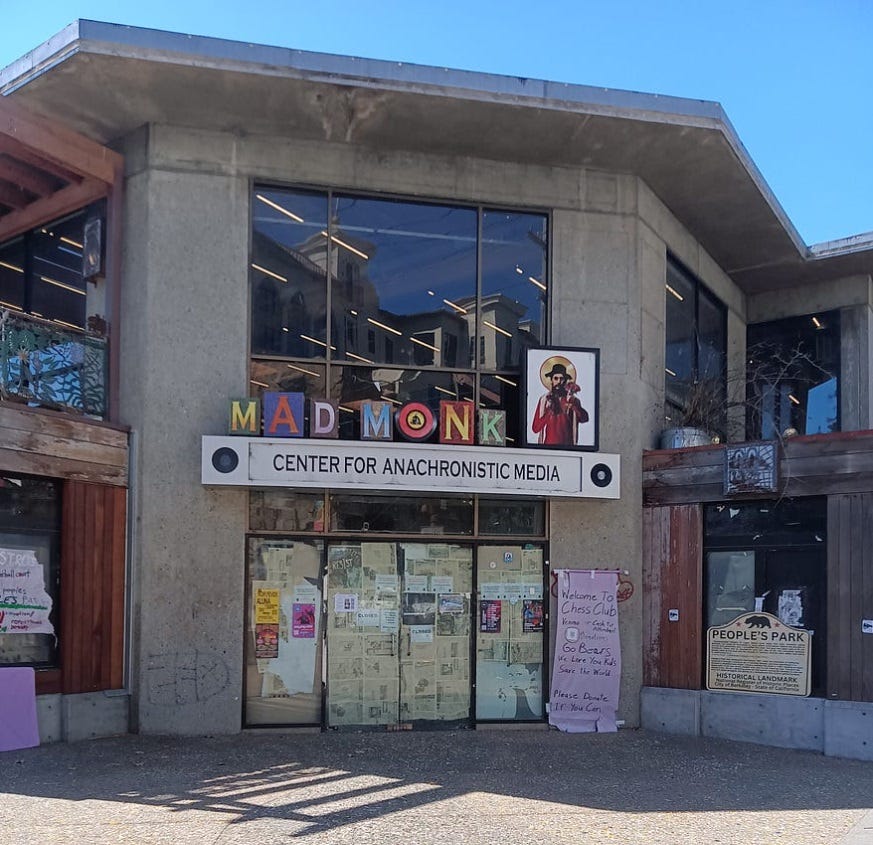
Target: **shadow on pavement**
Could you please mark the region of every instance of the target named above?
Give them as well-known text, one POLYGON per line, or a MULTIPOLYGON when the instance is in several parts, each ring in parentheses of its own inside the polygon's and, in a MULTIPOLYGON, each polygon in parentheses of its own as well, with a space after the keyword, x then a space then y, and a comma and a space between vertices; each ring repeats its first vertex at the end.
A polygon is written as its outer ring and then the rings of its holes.
POLYGON ((205 811, 233 824, 265 819, 293 820, 295 837, 431 805, 433 813, 452 814, 470 792, 496 803, 507 797, 628 813, 673 812, 863 809, 873 808, 873 764, 737 743, 675 737, 633 731, 596 735, 565 735, 555 731, 504 731, 405 733, 246 734, 234 737, 198 738, 125 737, 0 754, 0 793, 77 801, 96 800, 145 805, 176 812, 205 811))

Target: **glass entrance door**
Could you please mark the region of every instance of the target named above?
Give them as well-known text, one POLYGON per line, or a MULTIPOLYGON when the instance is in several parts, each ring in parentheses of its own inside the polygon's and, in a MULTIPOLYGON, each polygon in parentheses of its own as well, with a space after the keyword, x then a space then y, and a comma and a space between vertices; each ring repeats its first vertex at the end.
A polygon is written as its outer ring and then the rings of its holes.
POLYGON ((327 723, 329 727, 459 726, 470 722, 470 652, 472 572, 472 548, 452 543, 335 542, 328 546, 325 596, 327 600, 327 723))
POLYGON ((477 548, 478 613, 476 643, 476 719, 481 720, 539 721, 543 718, 545 604, 543 599, 544 567, 543 547, 536 544, 506 545, 482 545, 477 548))

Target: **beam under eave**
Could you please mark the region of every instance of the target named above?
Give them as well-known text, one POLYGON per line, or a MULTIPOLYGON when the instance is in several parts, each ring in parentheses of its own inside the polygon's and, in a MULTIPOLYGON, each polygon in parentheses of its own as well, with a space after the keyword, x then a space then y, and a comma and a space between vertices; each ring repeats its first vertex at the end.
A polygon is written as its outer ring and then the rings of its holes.
POLYGON ((51 196, 33 202, 24 209, 10 213, 0 218, 0 243, 10 239, 17 235, 77 210, 92 202, 105 197, 109 191, 109 186, 103 182, 93 179, 87 179, 78 184, 67 186, 51 196))
POLYGON ((54 192, 57 187, 56 180, 32 166, 4 155, 0 160, 0 179, 15 184, 38 197, 46 196, 54 192))
POLYGON ((33 114, 8 98, 0 97, 0 134, 14 139, 46 160, 72 170, 83 177, 97 179, 110 186, 115 175, 117 164, 122 160, 121 156, 108 148, 64 126, 33 114))

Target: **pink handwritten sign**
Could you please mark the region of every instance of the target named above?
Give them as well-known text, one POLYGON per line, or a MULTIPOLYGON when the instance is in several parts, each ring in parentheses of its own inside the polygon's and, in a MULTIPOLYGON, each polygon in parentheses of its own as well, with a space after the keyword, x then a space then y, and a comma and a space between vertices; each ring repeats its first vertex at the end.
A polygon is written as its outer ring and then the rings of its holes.
POLYGON ((591 570, 558 570, 557 575, 557 625, 548 722, 566 732, 614 732, 620 685, 621 663, 615 572, 591 570))

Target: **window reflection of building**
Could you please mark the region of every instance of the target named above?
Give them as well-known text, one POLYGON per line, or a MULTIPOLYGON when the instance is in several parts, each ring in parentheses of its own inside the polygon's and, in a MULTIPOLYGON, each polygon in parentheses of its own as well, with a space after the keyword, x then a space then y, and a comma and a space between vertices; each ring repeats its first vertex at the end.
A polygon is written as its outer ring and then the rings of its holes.
POLYGON ((840 430, 839 406, 840 352, 840 316, 838 310, 748 326, 747 332, 750 436, 765 439, 781 436, 788 429, 801 434, 825 433, 840 430))
POLYGON ((519 366, 525 348, 542 343, 546 303, 546 216, 542 215, 279 189, 255 189, 252 252, 252 353, 284 360, 291 373, 266 361, 253 360, 251 379, 256 389, 286 389, 296 383, 337 400, 340 408, 340 437, 359 437, 359 411, 364 401, 385 401, 396 406, 413 401, 422 402, 438 414, 440 400, 475 401, 481 407, 506 409, 508 442, 516 439, 519 366), (328 367, 324 374, 312 360, 323 359, 328 367))

